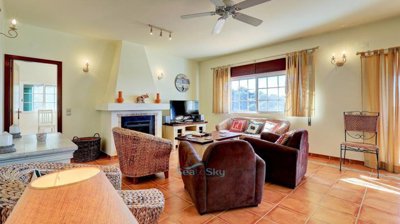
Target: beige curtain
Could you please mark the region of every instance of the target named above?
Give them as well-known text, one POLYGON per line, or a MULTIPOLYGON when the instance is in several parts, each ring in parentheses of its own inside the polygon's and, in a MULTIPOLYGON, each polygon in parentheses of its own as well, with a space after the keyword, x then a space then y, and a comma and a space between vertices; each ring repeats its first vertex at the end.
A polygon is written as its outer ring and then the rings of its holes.
POLYGON ((230 71, 229 67, 222 67, 220 68, 214 68, 213 71, 213 113, 228 113, 229 111, 229 87, 230 71))
MULTIPOLYGON (((400 94, 399 90, 400 86, 400 48, 393 48, 386 52, 382 51, 378 51, 368 54, 361 54, 362 76, 362 96, 363 110, 380 113, 378 132, 378 144, 380 148, 380 163, 381 167, 391 172, 400 172, 400 146, 399 142, 400 134, 400 108, 400 94)), ((365 165, 372 167, 376 167, 376 157, 367 153, 365 156, 365 165)))
POLYGON ((314 57, 314 51, 301 51, 297 52, 294 52, 287 55, 286 64, 287 71, 286 88, 286 95, 285 112, 286 116, 311 117, 314 111, 315 80, 314 57))

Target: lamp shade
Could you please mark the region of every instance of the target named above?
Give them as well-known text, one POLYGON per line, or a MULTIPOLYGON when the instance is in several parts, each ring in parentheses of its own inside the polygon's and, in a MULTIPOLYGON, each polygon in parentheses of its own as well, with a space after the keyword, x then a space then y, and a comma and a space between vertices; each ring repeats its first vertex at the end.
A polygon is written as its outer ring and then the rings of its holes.
POLYGON ((128 224, 138 223, 121 198, 106 177, 104 173, 97 168, 93 167, 84 167, 80 168, 75 168, 46 175, 39 178, 29 184, 10 215, 5 224, 50 223, 62 223, 66 224, 85 223, 107 224, 111 223, 128 224))

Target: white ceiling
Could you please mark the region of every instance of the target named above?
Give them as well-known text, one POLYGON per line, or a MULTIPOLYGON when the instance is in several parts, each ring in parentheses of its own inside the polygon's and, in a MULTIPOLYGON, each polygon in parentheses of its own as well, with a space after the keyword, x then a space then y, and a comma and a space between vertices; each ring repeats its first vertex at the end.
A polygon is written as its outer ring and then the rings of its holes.
POLYGON ((219 16, 214 16, 182 20, 180 15, 214 10, 214 6, 207 0, 5 0, 5 7, 9 17, 16 17, 20 22, 82 35, 108 39, 127 40, 166 51, 171 54, 192 59, 201 59, 230 53, 288 40, 366 23, 394 16, 400 15, 400 1, 386 0, 275 0, 241 11, 247 14, 265 20, 259 27, 253 27, 230 18, 219 35, 212 35, 211 30, 219 16), (173 40, 169 41, 167 36, 161 38, 157 35, 150 36, 147 24, 152 24, 173 31, 173 40))

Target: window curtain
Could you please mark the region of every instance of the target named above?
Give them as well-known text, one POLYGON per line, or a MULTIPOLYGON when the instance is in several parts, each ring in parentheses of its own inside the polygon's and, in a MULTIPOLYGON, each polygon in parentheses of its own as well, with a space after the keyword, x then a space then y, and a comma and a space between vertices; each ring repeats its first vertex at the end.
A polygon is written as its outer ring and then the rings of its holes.
POLYGON ((315 82, 314 55, 314 51, 308 51, 303 51, 295 52, 287 54, 286 63, 287 74, 286 83, 286 93, 285 114, 286 116, 309 117, 313 116, 314 108, 315 82))
POLYGON ((229 111, 229 85, 230 73, 229 75, 230 68, 228 67, 223 67, 219 68, 214 68, 213 71, 213 113, 218 113, 216 114, 224 113, 228 113, 229 111))
MULTIPOLYGON (((399 90, 400 86, 400 48, 391 48, 386 52, 382 50, 365 54, 361 54, 362 78, 362 96, 363 110, 381 113, 380 114, 378 130, 378 143, 380 150, 380 167, 390 172, 400 173, 400 146, 399 142, 400 138, 400 108, 400 94, 399 90)), ((365 154, 365 165, 372 167, 376 167, 376 159, 373 155, 365 154)))

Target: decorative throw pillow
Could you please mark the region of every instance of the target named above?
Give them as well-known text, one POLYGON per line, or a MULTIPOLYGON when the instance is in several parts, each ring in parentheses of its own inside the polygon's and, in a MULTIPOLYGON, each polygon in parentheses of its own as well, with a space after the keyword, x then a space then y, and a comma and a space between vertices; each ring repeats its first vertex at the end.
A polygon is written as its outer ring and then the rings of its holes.
POLYGON ((252 134, 258 134, 262 131, 261 130, 263 123, 259 122, 258 122, 251 120, 249 123, 249 124, 245 132, 245 133, 252 134))
POLYGON ((285 145, 288 141, 294 134, 296 131, 297 130, 292 130, 290 131, 285 133, 280 136, 275 142, 277 144, 285 145))
POLYGON ((263 132, 275 132, 275 131, 278 126, 278 124, 274 122, 270 121, 266 121, 264 125, 263 132))
POLYGON ((232 123, 231 127, 230 127, 229 131, 234 132, 243 132, 244 129, 247 122, 247 120, 234 120, 232 123))

